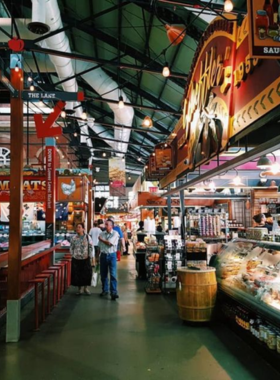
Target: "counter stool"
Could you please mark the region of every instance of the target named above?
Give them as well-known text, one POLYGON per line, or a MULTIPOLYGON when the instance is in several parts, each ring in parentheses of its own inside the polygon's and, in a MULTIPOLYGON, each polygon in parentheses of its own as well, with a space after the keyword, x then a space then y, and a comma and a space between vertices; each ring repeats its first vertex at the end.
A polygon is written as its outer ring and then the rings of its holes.
POLYGON ((55 270, 57 274, 57 285, 56 289, 57 293, 56 298, 56 304, 60 301, 61 295, 61 282, 62 268, 59 266, 53 266, 55 265, 48 267, 48 270, 55 270))
MULTIPOLYGON (((46 279, 47 281, 47 314, 50 314, 50 283, 51 274, 43 273, 35 276, 36 279, 46 279)), ((42 289, 43 292, 46 290, 42 289)))
POLYGON ((65 286, 67 290, 71 284, 71 266, 72 258, 67 258, 63 257, 60 261, 68 263, 67 264, 67 278, 65 282, 65 286))
POLYGON ((58 261, 52 266, 56 267, 60 267, 61 269, 61 281, 60 285, 61 285, 60 291, 60 295, 61 299, 66 290, 64 285, 65 283, 65 279, 67 275, 66 273, 67 267, 67 263, 65 262, 60 262, 58 261))
POLYGON ((35 291, 35 331, 39 331, 39 312, 38 310, 39 304, 38 300, 39 292, 38 286, 39 288, 39 284, 41 284, 42 294, 42 321, 44 321, 45 315, 45 304, 44 289, 45 279, 43 278, 38 278, 28 281, 30 284, 34 285, 35 291))
POLYGON ((48 269, 41 272, 44 274, 49 274, 53 276, 53 307, 57 306, 56 305, 56 278, 57 270, 55 269, 51 270, 53 269, 48 269))

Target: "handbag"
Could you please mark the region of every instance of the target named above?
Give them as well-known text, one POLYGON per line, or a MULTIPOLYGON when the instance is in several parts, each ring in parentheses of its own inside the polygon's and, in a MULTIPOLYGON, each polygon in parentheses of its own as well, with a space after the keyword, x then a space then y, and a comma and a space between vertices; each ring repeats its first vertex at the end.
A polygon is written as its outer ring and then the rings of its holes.
POLYGON ((99 277, 99 265, 96 265, 96 266, 93 271, 92 276, 91 282, 91 286, 96 287, 98 285, 99 277))

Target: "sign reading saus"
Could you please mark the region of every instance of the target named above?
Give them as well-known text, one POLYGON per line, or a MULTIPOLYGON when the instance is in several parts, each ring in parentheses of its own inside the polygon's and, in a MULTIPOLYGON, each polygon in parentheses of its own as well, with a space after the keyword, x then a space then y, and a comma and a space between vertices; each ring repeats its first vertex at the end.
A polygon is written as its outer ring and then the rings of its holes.
POLYGON ((227 15, 228 21, 218 17, 211 23, 205 32, 197 48, 188 78, 183 101, 183 114, 176 126, 168 141, 176 155, 174 167, 159 183, 162 189, 196 167, 208 161, 226 148, 229 139, 258 120, 278 106, 280 102, 280 66, 276 60, 260 60, 251 56, 249 50, 249 30, 248 15, 243 21, 242 25, 238 28, 236 21, 231 21, 235 16, 227 15))
POLYGON ((270 58, 280 59, 280 35, 279 31, 280 23, 279 4, 278 0, 247 0, 249 21, 249 27, 250 52, 253 57, 262 58, 270 58))

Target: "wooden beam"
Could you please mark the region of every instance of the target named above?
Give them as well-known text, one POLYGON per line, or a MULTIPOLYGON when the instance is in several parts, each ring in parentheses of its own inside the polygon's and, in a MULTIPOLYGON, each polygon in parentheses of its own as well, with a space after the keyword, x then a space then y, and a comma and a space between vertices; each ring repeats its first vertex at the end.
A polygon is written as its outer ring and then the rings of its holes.
MULTIPOLYGON (((23 175, 23 102, 20 96, 17 98, 11 98, 11 116, 10 149, 11 153, 10 176, 10 225, 9 246, 8 269, 8 300, 16 300, 20 299, 20 282, 22 237, 22 197, 23 175)), ((23 73, 22 69, 17 72, 13 69, 11 69, 11 83, 14 88, 20 92, 23 88, 23 81, 20 80, 23 78, 23 73)))

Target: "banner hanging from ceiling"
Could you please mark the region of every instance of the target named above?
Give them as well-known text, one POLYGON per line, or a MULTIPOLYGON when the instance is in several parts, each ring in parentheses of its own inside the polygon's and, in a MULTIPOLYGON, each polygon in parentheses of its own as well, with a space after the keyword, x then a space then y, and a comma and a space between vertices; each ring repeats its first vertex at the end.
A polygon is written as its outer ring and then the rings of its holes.
POLYGON ((230 139, 249 127, 275 109, 280 104, 280 66, 276 60, 269 59, 261 60, 250 55, 249 48, 249 27, 248 16, 245 17, 241 25, 237 25, 236 17, 232 15, 226 15, 228 20, 217 18, 211 23, 203 35, 193 59, 186 86, 183 102, 182 116, 168 140, 175 154, 174 168, 160 180, 160 187, 164 188, 184 175, 210 160, 226 149, 230 139))
POLYGON ((172 147, 167 144, 160 144, 155 147, 155 160, 156 170, 165 171, 170 171, 172 168, 172 147))
POLYGON ((117 157, 116 157, 109 159, 109 171, 110 191, 110 195, 113 196, 125 196, 126 194, 126 185, 125 164, 125 159, 117 157))
POLYGON ((250 53, 252 57, 268 59, 272 58, 276 59, 280 59, 280 21, 279 4, 278 0, 247 0, 248 14, 248 20, 249 24, 248 29, 249 31, 250 53))

